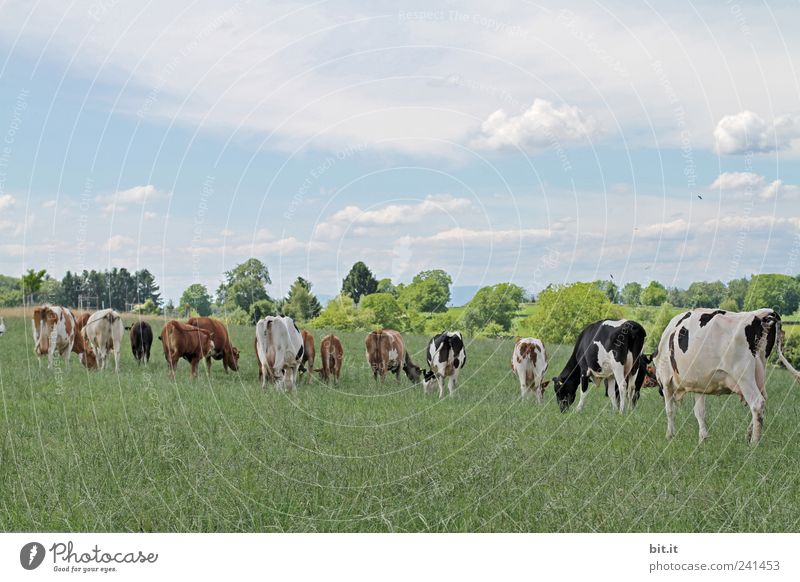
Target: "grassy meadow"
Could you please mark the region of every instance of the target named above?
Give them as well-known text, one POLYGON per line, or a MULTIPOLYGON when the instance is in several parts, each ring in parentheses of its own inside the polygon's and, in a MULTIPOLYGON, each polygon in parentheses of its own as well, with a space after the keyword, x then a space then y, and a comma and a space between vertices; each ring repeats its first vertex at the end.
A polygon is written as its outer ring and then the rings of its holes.
MULTIPOLYGON (((125 334, 121 373, 85 371, 73 357, 69 371, 40 369, 34 357, 29 320, 7 315, 8 334, 0 338, 0 531, 243 531, 247 532, 342 531, 438 532, 443 531, 585 532, 604 531, 798 531, 800 527, 800 386, 793 385, 785 371, 770 367, 768 383, 769 398, 764 436, 759 447, 751 448, 744 442, 749 413, 736 396, 708 398, 706 411, 711 438, 699 447, 691 396, 678 409, 676 439, 666 442, 663 405, 656 390, 645 390, 634 414, 615 415, 601 390, 593 389, 583 413, 560 414, 550 389, 544 406, 519 399, 519 388, 510 370, 511 340, 477 340, 468 342, 468 359, 457 398, 440 401, 404 379, 376 387, 365 361, 362 333, 340 333, 346 351, 341 385, 335 387, 305 380, 294 395, 260 390, 251 327, 231 327, 233 342, 242 349, 239 372, 225 375, 220 362, 191 382, 188 363, 181 361, 176 382, 170 381, 158 339, 149 366, 137 367, 125 334)), ((569 354, 566 346, 549 346, 551 362, 548 377, 559 372, 569 354)), ((418 364, 427 338, 405 336, 418 364)), ((153 320, 156 335, 163 321, 153 320)))

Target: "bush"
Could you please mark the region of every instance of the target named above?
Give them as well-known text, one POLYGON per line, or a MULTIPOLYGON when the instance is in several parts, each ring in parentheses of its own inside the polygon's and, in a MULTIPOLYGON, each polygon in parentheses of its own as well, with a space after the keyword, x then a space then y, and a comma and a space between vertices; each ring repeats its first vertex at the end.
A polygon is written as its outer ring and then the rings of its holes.
POLYGON ((372 311, 373 315, 371 321, 375 324, 385 328, 394 329, 400 328, 402 320, 403 311, 398 302, 392 294, 388 293, 376 293, 363 296, 359 305, 359 309, 367 309, 372 311))
POLYGON ((783 352, 789 362, 796 368, 800 368, 800 333, 787 333, 783 345, 783 352))
POLYGON ((739 306, 736 300, 732 298, 727 298, 720 303, 719 308, 726 311, 736 312, 739 311, 739 306))
POLYGON ((220 318, 224 321, 226 325, 249 325, 252 323, 251 316, 240 307, 235 307, 237 308, 226 310, 220 313, 220 318))
POLYGON ((476 337, 493 338, 497 338, 502 337, 506 335, 506 331, 500 324, 492 322, 488 324, 482 329, 475 333, 476 337))
POLYGON ((571 285, 560 285, 548 287, 539 295, 537 311, 524 322, 521 328, 529 330, 532 335, 546 342, 559 343, 573 343, 580 332, 589 324, 602 319, 619 319, 623 317, 623 311, 621 307, 610 302, 607 296, 592 283, 576 283, 571 285))
POLYGON ((309 326, 315 328, 332 329, 343 331, 369 331, 375 327, 375 313, 369 308, 358 309, 351 297, 342 294, 329 301, 327 305, 320 315, 309 322, 309 326))
POLYGON ((156 315, 160 314, 160 310, 153 300, 148 298, 144 303, 134 305, 132 309, 133 313, 139 314, 143 314, 156 315))
POLYGON ((436 314, 430 317, 424 324, 424 330, 426 334, 434 335, 447 330, 453 331, 459 328, 461 323, 460 318, 457 312, 448 311, 448 312, 436 314))
POLYGON ((645 326, 647 333, 645 348, 645 352, 654 352, 660 341, 662 335, 667 326, 675 314, 675 309, 670 303, 664 303, 659 310, 652 324, 645 326))

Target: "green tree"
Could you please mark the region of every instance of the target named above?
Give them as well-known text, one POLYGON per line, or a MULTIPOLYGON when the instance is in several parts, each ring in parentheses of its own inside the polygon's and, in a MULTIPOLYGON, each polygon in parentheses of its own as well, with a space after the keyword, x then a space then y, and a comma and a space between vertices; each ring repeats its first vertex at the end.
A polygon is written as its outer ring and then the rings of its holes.
POLYGON ((623 317, 622 308, 610 302, 606 293, 598 289, 595 284, 582 282, 569 285, 551 285, 539 294, 536 311, 523 323, 523 327, 545 342, 562 343, 573 343, 580 332, 589 324, 602 319, 618 319, 623 317))
POLYGON ((397 329, 401 327, 403 310, 397 300, 389 293, 376 293, 363 296, 358 308, 371 310, 373 314, 373 321, 377 324, 384 328, 397 329))
POLYGON ((657 348, 664 330, 676 313, 676 309, 669 303, 663 303, 658 311, 654 321, 651 325, 646 326, 647 335, 645 347, 645 350, 652 353, 657 348))
POLYGON ((346 295, 341 294, 329 301, 318 317, 309 322, 310 327, 318 329, 333 329, 343 331, 364 331, 372 329, 374 314, 370 309, 358 309, 353 299, 346 295))
MULTIPOLYGON (((135 287, 135 300, 140 303, 144 303, 148 299, 152 300, 156 307, 160 307, 162 303, 161 296, 159 292, 159 287, 156 283, 155 278, 147 269, 143 269, 134 273, 135 287)), ((133 297, 129 300, 133 301, 133 297)))
POLYGON ((60 305, 64 305, 64 298, 60 281, 56 279, 46 276, 40 288, 40 295, 49 303, 60 305))
POLYGON ((721 302, 719 306, 720 309, 727 311, 735 312, 741 310, 735 299, 728 297, 721 302))
POLYGON ((181 306, 187 306, 196 312, 201 316, 209 316, 212 312, 211 298, 205 285, 195 283, 186 288, 181 295, 180 302, 181 306))
POLYGON ((606 280, 598 280, 593 283, 597 288, 606 294, 610 302, 617 303, 619 298, 619 289, 617 285, 612 281, 606 280))
POLYGON ((398 298, 401 304, 407 309, 412 309, 422 312, 442 312, 447 310, 447 304, 451 298, 450 287, 452 279, 444 270, 436 269, 421 272, 414 276, 411 283, 404 287, 398 298))
POLYGON ((376 293, 389 293, 396 297, 397 297, 399 293, 397 288, 392 282, 391 278, 385 278, 378 280, 376 293))
POLYGON ((449 310, 449 311, 432 315, 425 323, 424 330, 427 334, 434 335, 448 330, 453 331, 457 330, 461 325, 460 316, 456 312, 449 310))
POLYGON ((221 283, 217 291, 217 303, 227 311, 233 310, 238 307, 248 314, 252 305, 261 300, 271 300, 265 287, 271 283, 269 272, 265 264, 256 258, 251 258, 225 273, 225 281, 221 283))
POLYGON ((249 316, 249 323, 256 323, 267 316, 276 315, 280 310, 274 301, 270 299, 261 299, 250 305, 249 316))
POLYGON ((44 282, 46 273, 46 269, 36 271, 33 269, 29 269, 21 278, 22 288, 24 295, 32 295, 38 292, 44 282))
POLYGON ((724 299, 727 293, 725 285, 720 281, 714 282, 694 282, 686 289, 686 299, 689 307, 704 307, 709 308, 718 307, 724 299))
POLYGON ((378 283, 371 271, 363 262, 360 261, 355 263, 348 274, 344 279, 342 285, 342 293, 352 298, 355 303, 359 302, 362 296, 376 293, 378 283))
POLYGON ((641 302, 643 305, 654 306, 659 306, 667 301, 668 295, 666 288, 660 283, 656 281, 651 281, 643 290, 641 294, 641 302))
POLYGON ((800 303, 800 285, 796 279, 787 275, 776 274, 753 275, 749 286, 745 301, 744 310, 750 311, 762 308, 771 308, 784 315, 792 314, 797 310, 800 303))
POLYGON ((488 324, 493 322, 499 324, 505 332, 510 329, 513 317, 517 311, 525 295, 524 289, 512 283, 501 283, 496 285, 481 288, 467 305, 464 311, 463 320, 465 328, 473 332, 485 328, 488 324))
POLYGON ((633 306, 636 306, 640 304, 642 290, 642 286, 637 282, 628 282, 623 287, 620 294, 620 300, 622 304, 633 306))
POLYGON ((0 307, 10 307, 17 306, 22 304, 21 279, 2 275, 0 275, 0 307))
POLYGON ((296 281, 292 284, 287 297, 282 307, 284 314, 291 317, 297 321, 307 322, 316 317, 320 314, 322 308, 316 296, 311 293, 311 283, 303 278, 299 276, 296 281))
POLYGON ((667 302, 676 307, 684 308, 689 306, 686 291, 681 289, 677 287, 672 287, 668 289, 667 296, 667 302))
POLYGON ((733 310, 742 310, 744 306, 745 301, 749 285, 749 280, 746 278, 732 279, 728 282, 727 289, 726 298, 735 301, 737 307, 733 310))

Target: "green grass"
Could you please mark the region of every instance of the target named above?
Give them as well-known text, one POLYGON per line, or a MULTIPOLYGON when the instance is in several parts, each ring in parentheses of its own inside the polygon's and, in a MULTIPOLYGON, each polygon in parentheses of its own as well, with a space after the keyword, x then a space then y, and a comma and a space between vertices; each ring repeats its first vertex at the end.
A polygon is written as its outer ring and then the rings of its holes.
MULTIPOLYGON (((187 362, 180 362, 177 382, 170 381, 157 339, 149 368, 136 367, 126 337, 122 372, 87 373, 75 360, 60 381, 52 370, 39 369, 32 353, 29 322, 7 317, 8 333, 0 339, 0 435, 0 531, 797 531, 800 517, 800 459, 798 455, 800 392, 783 370, 771 369, 768 384, 770 397, 763 441, 756 449, 744 444, 749 414, 735 396, 710 398, 707 407, 711 439, 699 447, 690 398, 677 411, 678 435, 667 443, 663 407, 656 391, 646 391, 634 415, 616 416, 599 390, 592 393, 582 414, 560 414, 550 391, 544 407, 518 400, 518 388, 510 372, 511 340, 472 341, 459 397, 442 401, 403 380, 376 387, 364 361, 363 334, 341 334, 346 349, 342 384, 336 389, 315 382, 302 385, 295 396, 259 389, 251 328, 232 328, 234 343, 242 348, 242 371, 226 375, 217 361, 210 376, 189 381, 187 362)), ((550 346, 551 376, 558 372, 568 353, 564 347, 550 346)), ((418 355, 426 339, 409 336, 410 348, 418 355)))

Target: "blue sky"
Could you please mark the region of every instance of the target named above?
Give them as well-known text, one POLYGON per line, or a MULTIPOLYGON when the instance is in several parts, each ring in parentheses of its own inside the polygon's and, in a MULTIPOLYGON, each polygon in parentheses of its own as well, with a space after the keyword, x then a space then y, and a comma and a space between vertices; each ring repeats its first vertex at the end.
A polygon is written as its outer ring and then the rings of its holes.
POLYGON ((382 3, 316 2, 150 4, 102 1, 80 4, 7 2, 0 7, 0 272, 13 275, 33 266, 60 276, 68 269, 121 267, 152 269, 169 298, 196 281, 215 289, 224 271, 251 255, 266 261, 273 275, 273 294, 282 295, 298 274, 311 279, 317 292, 334 295, 352 262, 364 259, 379 276, 405 282, 422 269, 445 268, 462 287, 512 280, 535 292, 549 283, 606 278, 683 285, 698 279, 728 279, 760 272, 800 273, 800 117, 796 63, 800 41, 791 29, 799 10, 787 3, 754 6, 712 1, 636 7, 618 2, 555 3, 497 2, 382 3))

